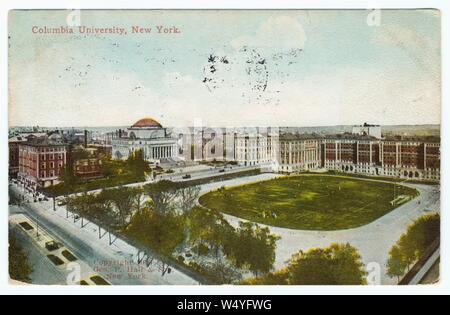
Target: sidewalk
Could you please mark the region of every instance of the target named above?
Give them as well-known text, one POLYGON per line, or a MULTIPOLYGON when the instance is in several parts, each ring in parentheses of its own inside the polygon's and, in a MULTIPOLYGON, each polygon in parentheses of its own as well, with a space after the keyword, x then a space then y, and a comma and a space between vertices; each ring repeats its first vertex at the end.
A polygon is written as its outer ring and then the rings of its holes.
MULTIPOLYGON (((53 211, 53 201, 46 202, 34 203, 27 204, 15 210, 23 210, 35 217, 50 231, 67 245, 80 259, 84 259, 95 271, 100 270, 102 274, 109 274, 116 279, 106 279, 113 284, 142 285, 167 284, 192 285, 199 284, 194 280, 179 271, 172 268, 171 273, 162 274, 162 264, 155 259, 148 268, 142 264, 138 264, 138 250, 118 238, 111 246, 107 234, 99 240, 99 231, 98 226, 88 222, 82 229, 81 224, 81 220, 74 222, 74 216, 67 218, 65 207, 56 206, 56 211, 53 211), (126 276, 119 277, 122 272, 126 276), (121 270, 116 270, 119 266, 121 270)), ((20 193, 17 187, 14 186, 9 189, 16 193, 20 193)))

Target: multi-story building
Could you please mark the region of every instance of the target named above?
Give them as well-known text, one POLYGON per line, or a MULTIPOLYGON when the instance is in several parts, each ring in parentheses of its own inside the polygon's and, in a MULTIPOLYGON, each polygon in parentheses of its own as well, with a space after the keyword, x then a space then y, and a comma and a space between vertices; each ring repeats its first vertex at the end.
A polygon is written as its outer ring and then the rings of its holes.
POLYGON ((8 142, 9 152, 9 168, 8 175, 9 173, 9 178, 17 178, 17 177, 19 170, 19 145, 27 141, 28 140, 24 137, 20 136, 17 136, 10 138, 8 142))
POLYGON ((166 128, 163 128, 161 124, 155 120, 150 118, 144 118, 137 122, 127 130, 127 134, 120 130, 117 138, 112 139, 112 148, 113 158, 118 159, 127 159, 134 151, 141 150, 144 154, 145 159, 150 162, 159 164, 165 161, 169 161, 178 158, 178 141, 168 135, 166 128))
POLYGON ((18 180, 28 187, 32 189, 47 187, 58 183, 61 170, 67 161, 67 146, 59 143, 54 143, 45 137, 35 139, 19 144, 19 165, 18 180))
POLYGON ((379 140, 373 137, 367 136, 343 135, 339 137, 329 137, 323 140, 323 165, 325 169, 343 172, 410 179, 436 181, 440 180, 440 143, 427 140, 413 139, 385 139, 379 140))
POLYGON ((76 160, 74 163, 74 175, 79 178, 93 178, 98 177, 102 175, 102 161, 98 158, 86 158, 88 159, 84 159, 76 160))
POLYGON ((351 133, 346 133, 330 136, 321 136, 317 134, 302 134, 291 132, 280 133, 279 129, 245 128, 189 128, 175 133, 179 136, 173 139, 167 136, 165 129, 154 120, 145 119, 138 122, 126 131, 119 131, 119 137, 113 138, 113 156, 117 158, 125 158, 136 149, 142 149, 148 161, 160 161, 166 158, 178 158, 184 161, 209 161, 213 160, 235 162, 242 166, 258 166, 275 172, 286 173, 293 173, 321 169, 349 173, 423 180, 440 181, 440 142, 427 139, 407 139, 401 138, 383 139, 380 125, 368 125, 354 126, 351 133))
POLYGON ((232 153, 234 148, 227 148, 228 144, 233 144, 234 133, 227 133, 226 128, 199 128, 185 128, 176 130, 177 136, 178 134, 179 156, 184 162, 215 161, 213 160, 220 161, 234 160, 234 155, 232 155, 227 157, 227 152, 232 153))
POLYGON ((274 171, 285 173, 299 172, 317 169, 321 167, 321 138, 316 135, 311 135, 305 134, 301 135, 285 134, 279 137, 279 144, 278 149, 275 155, 275 160, 274 171))
POLYGON ((323 158, 322 163, 323 167, 329 170, 377 175, 377 171, 376 167, 379 162, 379 140, 373 137, 365 135, 346 134, 339 136, 333 136, 325 137, 322 144, 323 152, 323 158))
POLYGON ((235 160, 239 165, 246 166, 251 166, 268 165, 272 164, 274 159, 273 144, 273 136, 270 134, 261 134, 258 132, 253 133, 235 134, 235 160))
POLYGON ((431 180, 436 181, 440 180, 440 143, 436 141, 434 142, 430 141, 424 142, 417 139, 406 139, 402 140, 394 139, 388 139, 380 143, 380 154, 381 168, 380 175, 391 176, 422 180, 431 180))

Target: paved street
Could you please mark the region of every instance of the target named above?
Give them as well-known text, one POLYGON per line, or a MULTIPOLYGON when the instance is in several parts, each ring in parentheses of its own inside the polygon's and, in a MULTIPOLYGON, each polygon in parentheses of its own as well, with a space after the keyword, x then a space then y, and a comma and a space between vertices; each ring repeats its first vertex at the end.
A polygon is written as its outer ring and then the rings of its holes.
MULTIPOLYGON (((33 203, 28 203, 20 207, 14 206, 10 206, 10 216, 19 213, 24 213, 30 217, 39 220, 39 223, 61 241, 80 259, 84 261, 94 270, 104 277, 113 284, 118 285, 146 285, 187 284, 198 284, 197 282, 186 275, 176 270, 172 270, 170 274, 167 273, 163 276, 156 260, 149 268, 144 268, 136 263, 136 258, 137 250, 133 247, 118 239, 111 247, 107 235, 99 241, 98 236, 98 227, 92 224, 88 224, 85 228, 81 229, 81 222, 73 223, 73 219, 66 217, 66 213, 64 209, 59 207, 56 212, 52 211, 52 201, 47 202, 33 203)), ((10 193, 21 193, 17 187, 11 185, 10 193)))
POLYGON ((10 228, 10 233, 19 241, 24 251, 27 255, 28 261, 33 268, 33 272, 30 276, 31 283, 36 283, 44 285, 49 285, 64 284, 66 280, 66 276, 64 271, 60 270, 51 263, 33 243, 32 240, 21 232, 18 227, 10 228))
MULTIPOLYGON (((358 248, 365 264, 378 263, 381 269, 381 284, 396 284, 395 280, 387 278, 385 265, 388 258, 388 253, 390 249, 413 221, 431 210, 440 211, 439 186, 411 184, 404 184, 419 189, 420 196, 396 209, 383 217, 365 226, 359 228, 341 231, 323 232, 293 230, 275 227, 270 227, 271 231, 281 237, 276 250, 276 268, 281 268, 292 255, 300 250, 306 250, 317 247, 325 247, 332 243, 349 243, 358 248)), ((136 253, 136 249, 120 241, 109 247, 107 237, 98 241, 98 231, 96 225, 89 225, 83 229, 80 228, 80 223, 74 224, 72 219, 66 219, 64 208, 58 207, 57 212, 52 212, 52 201, 37 204, 33 203, 21 208, 11 207, 12 213, 24 211, 39 218, 46 227, 67 243, 68 247, 79 257, 82 257, 91 264, 128 260, 136 253)), ((175 271, 168 275, 163 276, 155 272, 146 275, 147 279, 124 279, 112 280, 112 284, 195 284, 196 282, 180 272, 175 271)), ((202 185, 201 194, 224 186, 231 187, 280 177, 280 174, 267 174, 245 177, 202 185)), ((227 221, 236 226, 241 219, 232 216, 226 215, 227 221)), ((17 187, 11 187, 12 191, 18 192, 17 187)))
MULTIPOLYGON (((388 258, 388 254, 391 248, 414 220, 425 214, 430 213, 425 210, 431 210, 440 211, 440 198, 439 187, 435 186, 411 184, 404 184, 419 190, 420 196, 396 209, 383 217, 365 226, 355 229, 341 231, 325 232, 307 231, 293 230, 275 227, 270 227, 271 231, 281 237, 276 250, 276 267, 280 268, 289 260, 292 255, 300 250, 307 250, 311 248, 325 247, 332 243, 349 243, 354 246, 359 250, 366 265, 374 262, 379 264, 381 268, 381 284, 396 284, 396 281, 386 276, 386 263, 388 258)), ((202 186, 202 194, 223 186, 230 187, 278 177, 273 174, 262 174, 262 175, 236 179, 219 183, 206 184, 202 186)), ((241 219, 232 216, 226 215, 227 220, 235 226, 241 219)))
MULTIPOLYGON (((260 167, 251 166, 253 167, 235 166, 231 167, 233 168, 227 167, 226 172, 220 172, 221 168, 214 168, 204 169, 200 171, 190 172, 186 172, 170 174, 164 174, 159 176, 154 180, 150 179, 144 182, 133 183, 124 185, 119 187, 142 187, 148 184, 155 183, 155 180, 163 180, 169 180, 175 182, 185 182, 194 180, 198 180, 208 178, 212 178, 244 172, 249 171, 256 170, 260 167), (182 178, 187 174, 188 174, 192 177, 188 178, 182 178)), ((91 194, 101 192, 104 188, 87 191, 91 194)), ((71 195, 80 195, 83 193, 75 193, 71 195)), ((109 187, 112 188, 119 188, 117 187, 109 187)))

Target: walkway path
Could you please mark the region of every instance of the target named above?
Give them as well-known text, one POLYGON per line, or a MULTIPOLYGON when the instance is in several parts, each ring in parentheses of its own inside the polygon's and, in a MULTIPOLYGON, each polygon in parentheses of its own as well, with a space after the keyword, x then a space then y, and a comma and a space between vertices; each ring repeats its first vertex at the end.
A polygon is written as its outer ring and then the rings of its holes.
MULTIPOLYGON (((281 237, 276 250, 276 269, 283 267, 293 254, 301 250, 307 250, 311 248, 325 247, 332 243, 349 243, 359 249, 366 266, 370 263, 378 263, 381 269, 381 284, 396 284, 395 280, 389 278, 386 274, 386 264, 390 250, 411 223, 431 210, 440 212, 440 194, 438 186, 411 184, 403 184, 403 185, 415 188, 420 192, 419 196, 379 219, 363 227, 348 230, 327 232, 294 230, 276 227, 270 227, 271 231, 281 237)), ((214 183, 201 186, 202 194, 221 187, 229 187, 276 178, 280 176, 273 174, 263 174, 256 176, 242 178, 218 183, 214 183)), ((242 219, 228 215, 224 215, 233 226, 237 226, 242 219)))
MULTIPOLYGON (((98 227, 93 224, 89 224, 81 229, 81 219, 77 223, 73 223, 73 218, 66 218, 66 212, 64 207, 57 207, 56 211, 51 210, 53 205, 51 201, 46 202, 32 203, 25 203, 19 207, 15 206, 10 206, 10 216, 22 213, 34 220, 39 220, 39 224, 54 235, 58 240, 62 242, 79 258, 87 263, 92 268, 114 285, 167 285, 171 284, 184 285, 194 285, 199 283, 193 279, 179 271, 172 268, 171 273, 162 274, 161 268, 167 266, 161 266, 160 262, 155 260, 150 268, 146 268, 141 265, 137 264, 137 249, 123 241, 118 239, 113 245, 109 245, 108 235, 99 240, 98 235, 98 227), (120 270, 116 271, 117 265, 120 270)), ((21 189, 15 186, 10 186, 10 193, 17 194, 25 193, 21 189)))

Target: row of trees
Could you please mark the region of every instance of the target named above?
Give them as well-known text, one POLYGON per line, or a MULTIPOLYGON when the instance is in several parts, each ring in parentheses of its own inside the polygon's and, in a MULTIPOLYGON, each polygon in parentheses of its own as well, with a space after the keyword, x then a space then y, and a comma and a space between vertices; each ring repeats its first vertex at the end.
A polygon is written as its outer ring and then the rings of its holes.
POLYGON ((82 217, 95 220, 103 223, 106 227, 120 229, 124 229, 129 224, 131 217, 134 212, 139 212, 144 201, 144 193, 142 189, 138 188, 134 188, 122 187, 123 188, 110 189, 106 189, 96 194, 89 194, 85 193, 81 195, 67 198, 67 210, 77 214, 82 217))
POLYGON ((415 221, 412 225, 408 227, 407 232, 403 234, 396 244, 392 248, 389 254, 389 259, 387 264, 388 274, 391 278, 397 278, 398 280, 408 272, 414 264, 424 256, 424 254, 434 241, 440 237, 440 214, 430 214, 422 217, 415 221))
POLYGON ((169 211, 164 213, 155 211, 150 207, 135 215, 127 230, 127 234, 153 249, 166 255, 174 255, 176 249, 182 248, 198 258, 198 262, 190 261, 190 266, 216 282, 223 283, 231 283, 241 280, 243 271, 250 271, 256 276, 270 272, 275 261, 275 253, 277 237, 269 232, 269 228, 263 228, 253 223, 242 223, 236 228, 230 225, 221 214, 195 205, 189 212, 181 212, 169 211))
POLYGON ((263 277, 246 280, 243 284, 256 285, 367 285, 367 273, 358 250, 349 244, 333 244, 326 248, 322 248, 312 249, 306 252, 301 251, 291 257, 287 267, 276 272, 267 274, 263 277))
POLYGON ((278 238, 272 234, 268 228, 263 228, 253 223, 242 223, 236 228, 230 225, 221 213, 198 206, 197 202, 200 192, 200 188, 168 181, 162 181, 139 188, 124 188, 106 189, 96 194, 85 194, 67 199, 67 209, 89 219, 94 219, 107 227, 123 233, 162 254, 176 258, 185 259, 176 256, 181 252, 188 253, 202 259, 190 260, 187 264, 220 283, 231 283, 241 280, 242 272, 248 271, 253 273, 256 277, 266 274, 272 270, 275 259, 275 251, 278 238))
POLYGON ((103 223, 109 227, 115 227, 121 229, 125 229, 130 223, 133 215, 137 215, 142 216, 141 210, 150 209, 154 212, 161 215, 179 213, 184 213, 193 208, 200 192, 198 187, 191 187, 167 181, 162 181, 157 183, 147 185, 143 187, 125 187, 105 189, 98 193, 92 194, 84 193, 81 195, 73 196, 66 198, 68 210, 77 214, 83 217, 94 219, 103 223))
MULTIPOLYGON (((211 249, 214 259, 215 265, 221 265, 221 259, 226 258, 229 264, 237 269, 251 272, 257 277, 268 273, 272 271, 275 260, 276 243, 279 239, 279 237, 271 233, 268 228, 262 228, 257 224, 249 222, 241 222, 237 228, 231 226, 220 213, 200 207, 195 207, 192 212, 189 221, 190 235, 189 242, 199 248, 206 243, 207 247, 211 249)), ((230 279, 221 279, 222 282, 227 283, 234 282, 232 280, 238 280, 237 276, 230 279)), ((233 276, 234 273, 230 269, 229 275, 233 276)), ((213 271, 218 268, 212 268, 213 271)), ((225 273, 220 276, 224 277, 225 273)))

